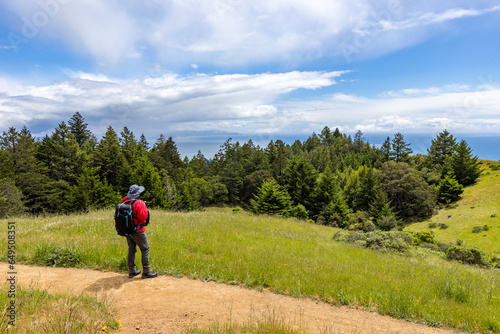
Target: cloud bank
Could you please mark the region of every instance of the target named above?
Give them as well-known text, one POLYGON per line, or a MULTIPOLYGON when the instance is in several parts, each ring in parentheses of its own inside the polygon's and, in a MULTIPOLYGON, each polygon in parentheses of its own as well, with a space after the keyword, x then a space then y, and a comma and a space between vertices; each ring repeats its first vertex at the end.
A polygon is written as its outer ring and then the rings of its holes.
POLYGON ((38 124, 38 135, 52 132, 57 123, 69 119, 77 110, 86 118, 92 131, 100 138, 110 125, 118 132, 126 125, 137 134, 145 133, 150 139, 157 138, 162 133, 166 135, 180 135, 191 132, 234 133, 257 139, 280 134, 293 134, 302 135, 320 131, 325 125, 333 128, 338 127, 343 133, 353 133, 360 130, 366 133, 436 133, 446 129, 456 133, 496 135, 500 129, 500 88, 490 80, 477 87, 454 85, 421 89, 403 89, 397 92, 387 92, 375 98, 344 94, 321 94, 321 90, 336 85, 341 85, 339 78, 349 74, 345 71, 325 72, 321 71, 293 72, 276 73, 220 75, 200 74, 189 76, 170 74, 138 80, 119 80, 100 75, 77 72, 70 80, 45 86, 23 86, 7 79, 0 79, 0 129, 27 124, 38 124), (320 94, 301 99, 295 99, 291 93, 300 90, 309 91, 318 90, 320 94))
MULTIPOLYGON (((11 40, 12 44, 21 48, 33 38, 39 37, 61 43, 76 53, 93 59, 94 63, 106 69, 147 61, 152 64, 167 64, 180 67, 221 66, 230 68, 243 65, 274 64, 289 69, 314 59, 333 58, 345 61, 384 54, 415 44, 429 38, 445 25, 460 19, 479 16, 500 11, 498 3, 492 0, 479 0, 474 2, 474 8, 470 8, 470 1, 447 0, 419 3, 409 0, 372 1, 368 0, 320 0, 304 1, 300 0, 248 1, 238 0, 190 1, 172 0, 168 1, 68 0, 41 0, 37 1, 9 1, 1 4, 4 8, 15 15, 7 20, 12 30, 19 38, 11 40)), ((11 48, 13 45, 3 45, 2 48, 11 48)))

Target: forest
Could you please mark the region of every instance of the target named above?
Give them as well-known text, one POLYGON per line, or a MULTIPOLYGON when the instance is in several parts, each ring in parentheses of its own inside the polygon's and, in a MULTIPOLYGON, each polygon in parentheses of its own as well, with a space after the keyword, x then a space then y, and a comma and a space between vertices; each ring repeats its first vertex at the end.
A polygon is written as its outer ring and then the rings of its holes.
POLYGON ((359 130, 353 137, 325 126, 320 134, 313 133, 303 142, 296 140, 292 145, 279 140, 271 140, 265 148, 256 145, 250 140, 243 144, 227 138, 213 158, 207 158, 200 152, 191 158, 182 158, 173 139, 162 134, 153 145, 148 143, 143 133, 139 138, 125 126, 119 134, 110 125, 100 141, 91 132, 83 116, 77 112, 66 122, 61 122, 50 135, 35 139, 26 126, 19 130, 12 127, 2 133, 0 140, 0 218, 23 214, 72 213, 114 207, 127 192, 131 184, 143 185, 146 189, 141 198, 151 208, 179 211, 198 210, 208 206, 232 205, 256 213, 271 214, 307 220, 319 224, 366 231, 377 229, 391 230, 428 217, 438 208, 460 199, 464 187, 474 183, 481 173, 481 164, 465 140, 459 140, 445 129, 433 139, 426 154, 413 154, 411 146, 399 132, 390 137, 379 147, 370 144, 359 130))

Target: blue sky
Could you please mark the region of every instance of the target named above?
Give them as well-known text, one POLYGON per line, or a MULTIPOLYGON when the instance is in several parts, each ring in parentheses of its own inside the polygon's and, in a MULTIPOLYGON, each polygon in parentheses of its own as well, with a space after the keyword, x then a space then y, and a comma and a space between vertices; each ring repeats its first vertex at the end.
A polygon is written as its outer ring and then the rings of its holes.
POLYGON ((374 1, 362 0, 281 0, 269 1, 217 0, 212 1, 148 0, 40 0, 20 1, 0 0, 0 131, 25 125, 38 137, 50 134, 59 123, 67 120, 77 111, 83 115, 93 132, 99 139, 110 125, 119 133, 127 125, 138 138, 143 132, 152 145, 161 133, 174 138, 182 155, 193 156, 199 149, 208 157, 212 157, 227 138, 243 141, 250 139, 264 147, 271 139, 302 140, 326 126, 351 135, 360 129, 371 144, 379 144, 386 137, 401 131, 417 153, 424 153, 432 138, 446 129, 458 138, 468 140, 479 158, 500 159, 497 148, 500 142, 500 3, 488 0, 417 1, 401 0, 374 1))

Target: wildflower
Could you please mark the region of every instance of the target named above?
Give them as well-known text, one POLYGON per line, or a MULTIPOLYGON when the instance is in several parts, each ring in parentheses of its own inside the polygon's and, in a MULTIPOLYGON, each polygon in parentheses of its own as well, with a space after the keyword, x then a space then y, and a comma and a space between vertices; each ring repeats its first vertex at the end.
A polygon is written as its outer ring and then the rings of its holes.
POLYGON ((102 330, 105 331, 107 330, 107 326, 106 325, 102 327, 102 330))

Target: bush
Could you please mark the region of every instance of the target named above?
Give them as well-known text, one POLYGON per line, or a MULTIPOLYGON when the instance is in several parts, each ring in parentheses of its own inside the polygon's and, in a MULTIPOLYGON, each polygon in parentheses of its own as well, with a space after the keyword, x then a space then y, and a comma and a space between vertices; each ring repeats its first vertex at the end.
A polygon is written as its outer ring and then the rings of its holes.
POLYGON ((38 247, 35 251, 35 255, 33 260, 33 264, 41 265, 45 266, 62 267, 75 267, 83 262, 83 257, 79 250, 71 248, 65 248, 53 245, 47 245, 45 244, 38 247))
POLYGON ((397 220, 395 216, 394 215, 390 215, 388 216, 384 216, 380 217, 377 221, 377 224, 381 230, 388 231, 393 229, 397 227, 397 220))
POLYGON ((439 225, 437 223, 433 222, 431 223, 429 223, 428 227, 431 229, 435 228, 439 225))
POLYGON ((299 219, 306 220, 308 219, 308 212, 304 206, 305 205, 299 204, 298 205, 292 208, 291 216, 299 219))
POLYGON ((431 232, 424 231, 420 232, 416 232, 412 233, 412 234, 414 238, 414 244, 417 246, 423 244, 431 244, 436 245, 436 242, 434 236, 435 235, 431 232))
POLYGON ((491 262, 485 255, 485 254, 478 249, 474 247, 462 246, 457 245, 453 245, 446 249, 446 253, 447 259, 452 260, 458 261, 465 264, 476 265, 487 267, 491 267, 491 262))
POLYGON ((479 233, 483 231, 487 231, 489 230, 489 226, 487 225, 483 225, 485 226, 477 226, 473 227, 472 232, 473 233, 479 233))
POLYGON ((338 231, 333 236, 333 240, 353 244, 359 247, 367 248, 382 251, 392 251, 405 253, 409 250, 414 241, 413 236, 409 233, 405 232, 389 231, 390 232, 380 231, 364 233, 359 231, 348 233, 338 231))
POLYGON ((439 226, 440 229, 446 229, 450 226, 444 223, 440 223, 439 226))
POLYGON ((367 248, 375 249, 383 251, 390 251, 405 252, 409 251, 414 239, 410 233, 393 231, 387 232, 383 232, 379 231, 374 233, 368 233, 367 244, 367 248))

